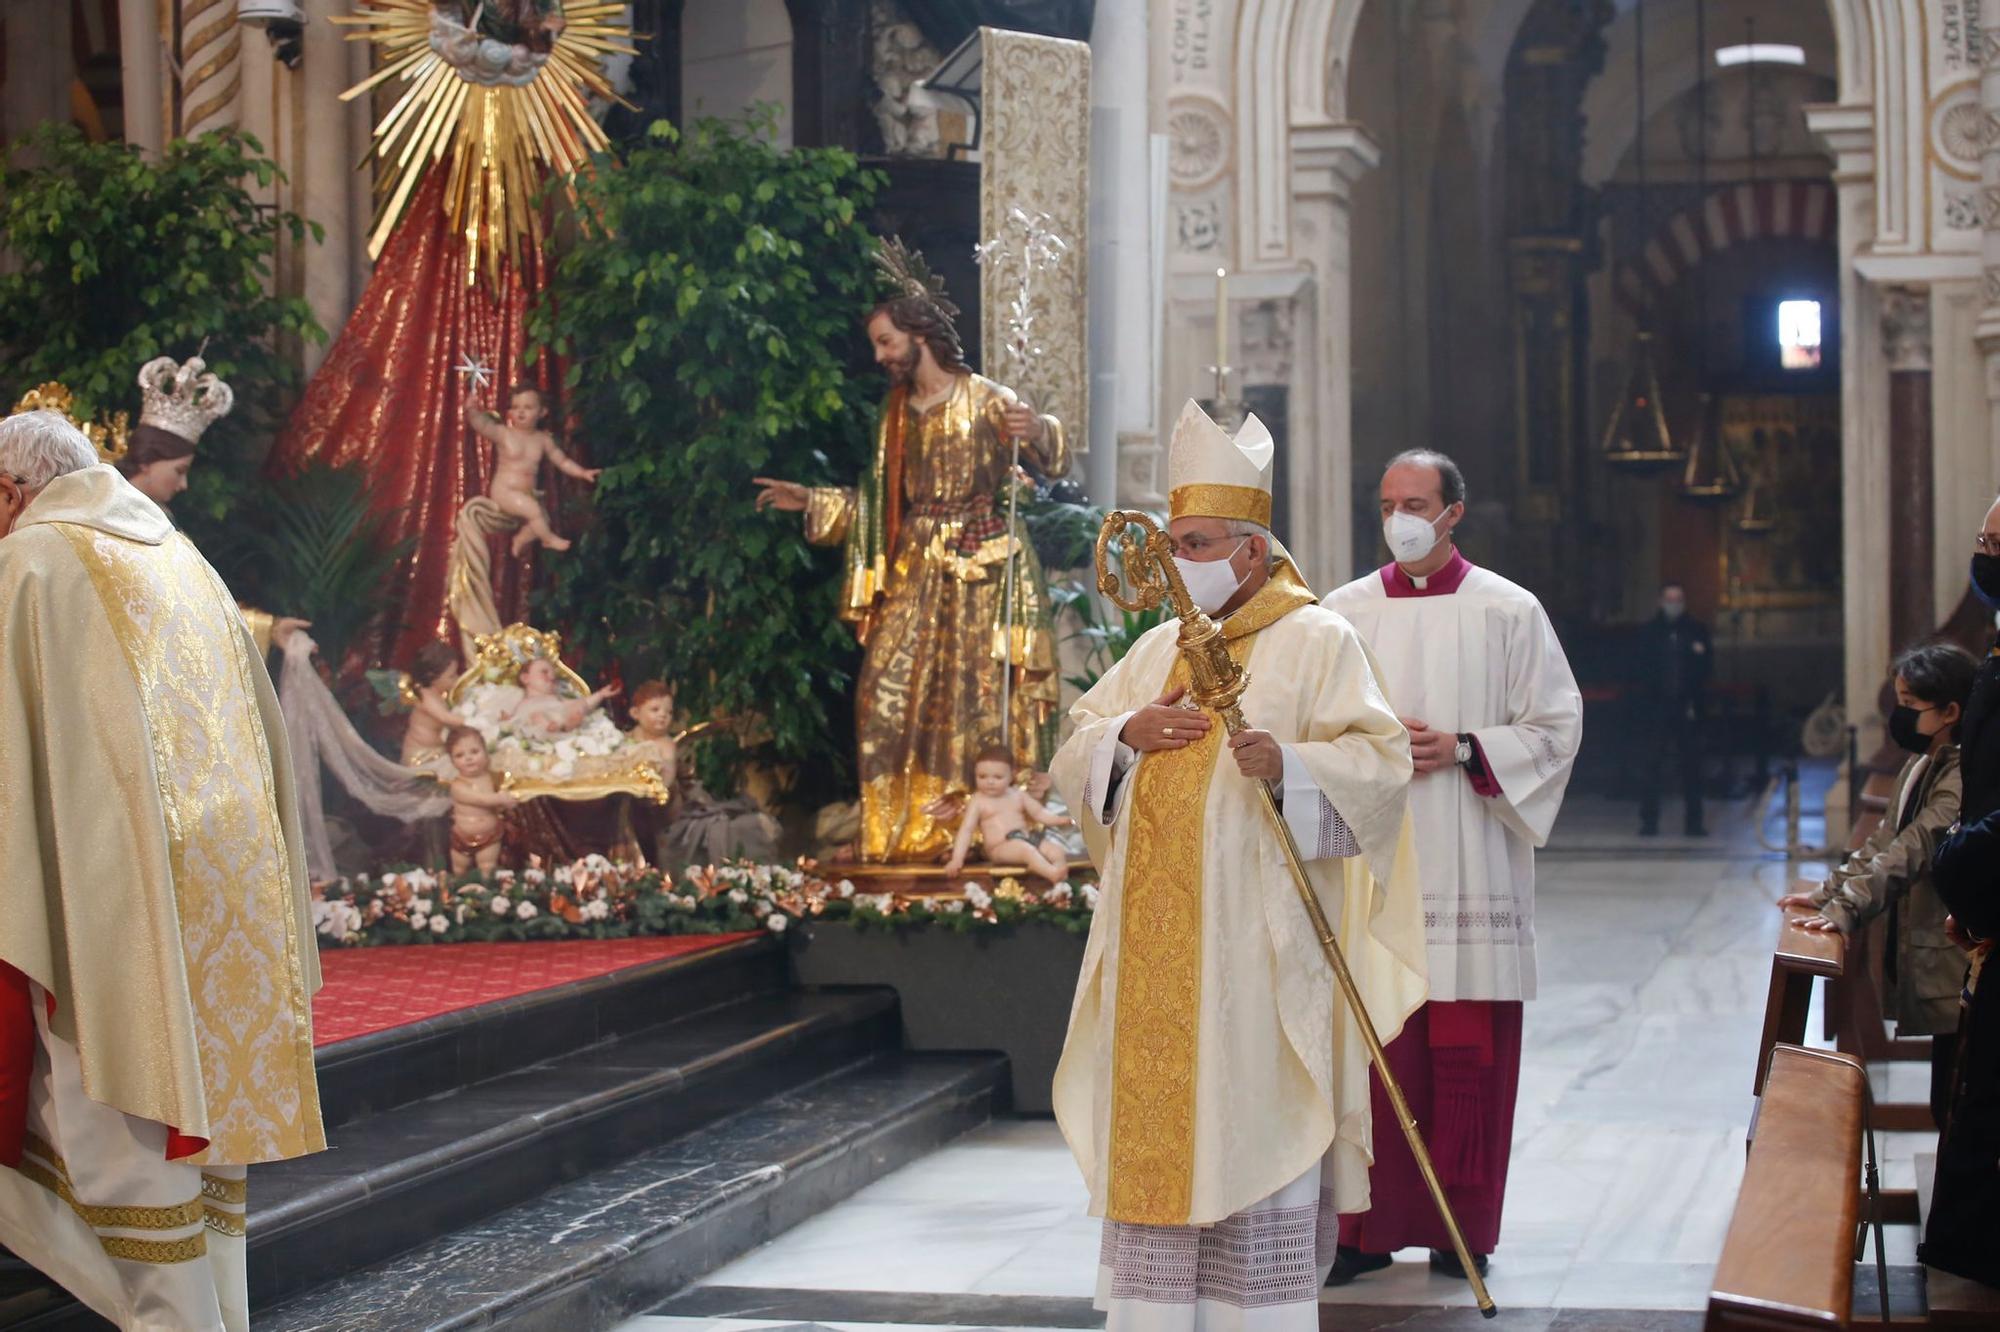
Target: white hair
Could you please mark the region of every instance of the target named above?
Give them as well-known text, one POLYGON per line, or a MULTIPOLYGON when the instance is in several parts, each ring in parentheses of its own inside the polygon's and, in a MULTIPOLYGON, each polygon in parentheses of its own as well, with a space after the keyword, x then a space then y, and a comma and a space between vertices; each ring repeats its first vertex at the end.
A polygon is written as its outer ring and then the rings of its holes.
POLYGON ((1279 559, 1275 537, 1271 530, 1265 526, 1245 519, 1223 519, 1224 529, 1228 535, 1238 537, 1257 537, 1264 541, 1267 553, 1266 560, 1267 572, 1275 569, 1279 559))
POLYGON ((41 408, 0 419, 0 472, 16 478, 27 491, 38 492, 58 477, 96 465, 101 460, 87 437, 59 412, 41 408))

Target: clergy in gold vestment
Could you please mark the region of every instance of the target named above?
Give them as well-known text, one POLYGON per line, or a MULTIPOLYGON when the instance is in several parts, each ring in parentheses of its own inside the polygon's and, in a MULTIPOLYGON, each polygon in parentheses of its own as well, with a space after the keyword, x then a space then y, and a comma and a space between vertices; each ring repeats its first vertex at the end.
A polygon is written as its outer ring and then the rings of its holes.
POLYGON ((1012 436, 1022 436, 1022 458, 1054 477, 1068 472, 1070 457, 1062 424, 1031 411, 1008 388, 969 371, 960 360, 956 333, 929 297, 913 296, 885 303, 868 320, 870 339, 893 384, 879 424, 876 464, 856 488, 817 487, 759 478, 761 504, 804 513, 808 540, 847 549, 843 615, 854 623, 865 649, 856 695, 862 811, 859 851, 863 860, 901 862, 938 858, 957 829, 926 812, 948 790, 969 790, 972 755, 1003 738, 1002 671, 1011 667, 1011 741, 1018 766, 1045 767, 1060 690, 1042 569, 1021 533, 1009 536, 999 496, 1012 459, 1012 436), (1012 642, 1006 642, 1006 562, 1010 543, 1016 545, 1012 642))
POLYGON ((1272 442, 1255 419, 1232 441, 1191 402, 1174 432, 1170 530, 1191 596, 1217 621, 1250 680, 1241 705, 1251 729, 1228 739, 1218 718, 1188 708, 1175 619, 1147 633, 1072 709, 1076 729, 1057 756, 1052 773, 1083 828, 1103 883, 1054 1088, 1054 1111, 1090 1189, 1093 1215, 1106 1217, 1098 1296, 1113 1329, 1312 1331, 1340 1211, 1366 1207, 1373 1134, 1397 1129, 1370 1121, 1366 1049, 1311 927, 1254 784, 1271 783, 1378 1031, 1388 1040, 1425 996, 1424 937, 1405 799, 1412 768, 1406 732, 1389 708, 1369 654, 1344 618, 1321 608, 1269 531, 1272 442))
POLYGON ((123 1328, 245 1329, 245 1165, 323 1150, 308 1001, 319 980, 284 730, 261 655, 221 581, 152 502, 94 457, 90 444, 56 413, 33 412, 0 423, 0 792, 0 1137, 0 1241, 123 1328))

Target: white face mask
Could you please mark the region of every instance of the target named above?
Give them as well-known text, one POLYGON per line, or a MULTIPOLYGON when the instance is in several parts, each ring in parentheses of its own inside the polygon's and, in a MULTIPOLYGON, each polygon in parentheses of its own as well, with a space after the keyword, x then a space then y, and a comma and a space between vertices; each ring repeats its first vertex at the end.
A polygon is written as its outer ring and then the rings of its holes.
POLYGON ((1384 522, 1383 531, 1386 543, 1397 563, 1408 564, 1421 560, 1435 548, 1441 538, 1436 530, 1435 521, 1426 520, 1415 514, 1400 510, 1392 513, 1384 522))
POLYGON ((1247 536, 1224 558, 1206 561, 1192 561, 1176 555, 1174 561, 1190 596, 1199 609, 1210 615, 1217 614, 1241 586, 1247 575, 1236 575, 1232 565, 1233 557, 1247 541, 1247 536))

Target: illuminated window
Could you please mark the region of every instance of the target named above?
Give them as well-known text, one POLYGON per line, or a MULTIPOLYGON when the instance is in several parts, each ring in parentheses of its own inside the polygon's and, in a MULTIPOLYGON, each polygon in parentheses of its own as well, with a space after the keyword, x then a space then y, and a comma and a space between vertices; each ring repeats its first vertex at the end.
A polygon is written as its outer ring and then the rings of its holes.
POLYGON ((1805 54, 1800 46, 1785 44, 1739 44, 1718 49, 1715 54, 1717 66, 1728 67, 1743 64, 1778 64, 1800 66, 1805 65, 1805 54))
POLYGON ((1820 302, 1811 300, 1786 300, 1778 303, 1777 328, 1781 367, 1787 370, 1810 370, 1820 367, 1822 352, 1821 316, 1820 302))

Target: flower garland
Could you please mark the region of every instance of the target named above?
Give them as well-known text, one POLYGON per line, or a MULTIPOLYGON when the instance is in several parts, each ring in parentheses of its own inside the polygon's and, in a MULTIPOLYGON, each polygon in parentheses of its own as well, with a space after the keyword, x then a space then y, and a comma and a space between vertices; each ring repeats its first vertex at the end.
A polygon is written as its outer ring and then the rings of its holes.
POLYGON ((443 878, 419 867, 356 877, 331 883, 312 903, 312 917, 321 947, 626 938, 635 936, 739 933, 762 929, 781 936, 796 923, 816 919, 866 929, 942 928, 955 932, 1032 922, 1056 925, 1073 933, 1089 930, 1099 893, 1094 883, 1029 887, 1008 876, 991 890, 969 883, 960 895, 861 893, 850 880, 827 881, 803 859, 796 868, 740 862, 691 868, 678 880, 658 869, 619 865, 594 854, 570 865, 443 878))

